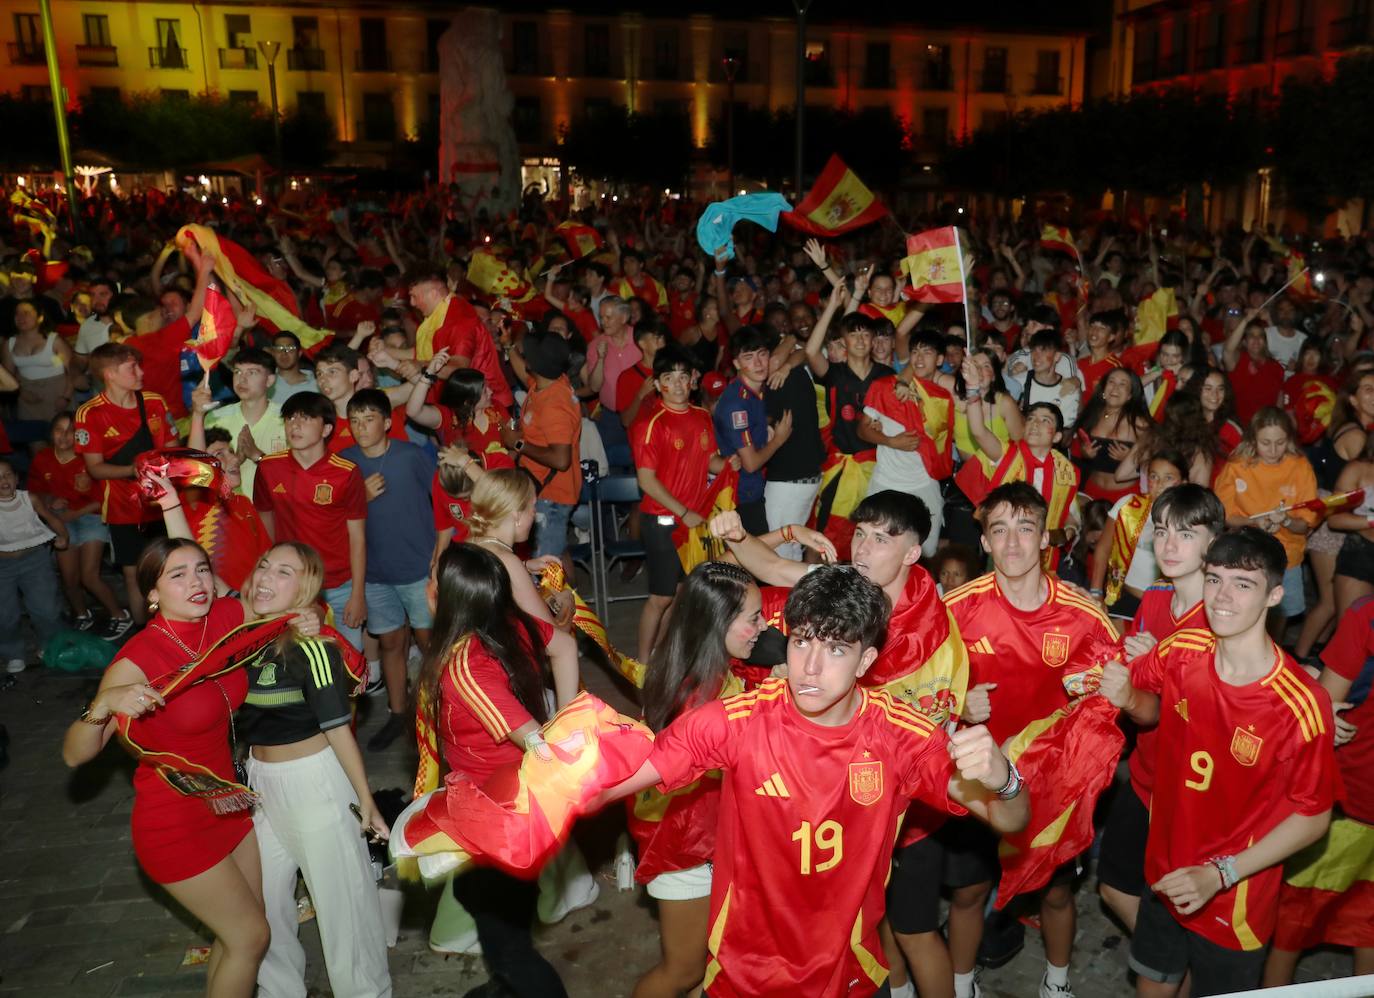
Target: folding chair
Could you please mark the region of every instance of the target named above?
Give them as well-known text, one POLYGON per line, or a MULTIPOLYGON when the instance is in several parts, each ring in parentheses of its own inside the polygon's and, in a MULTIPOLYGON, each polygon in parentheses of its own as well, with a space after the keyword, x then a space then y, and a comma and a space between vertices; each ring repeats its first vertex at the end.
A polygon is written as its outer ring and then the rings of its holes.
POLYGON ((640 541, 627 538, 621 540, 614 507, 633 506, 639 502, 641 496, 636 476, 630 475, 614 475, 597 480, 592 486, 592 508, 593 580, 597 611, 603 622, 609 627, 608 611, 610 603, 647 598, 647 593, 613 596, 609 594, 608 568, 619 560, 646 557, 645 549, 640 541), (606 512, 610 506, 611 537, 606 536, 606 512))

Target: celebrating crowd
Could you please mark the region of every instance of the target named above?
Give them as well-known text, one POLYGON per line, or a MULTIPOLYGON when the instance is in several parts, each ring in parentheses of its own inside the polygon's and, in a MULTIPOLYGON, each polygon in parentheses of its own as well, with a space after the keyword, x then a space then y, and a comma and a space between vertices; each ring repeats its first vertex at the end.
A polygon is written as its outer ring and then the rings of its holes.
MULTIPOLYGON (((32 664, 23 617, 42 648, 65 628, 101 636, 119 649, 62 748, 69 766, 89 762, 115 734, 137 758, 132 844, 140 867, 213 933, 208 994, 304 996, 305 954, 297 940, 296 873, 310 889, 335 995, 391 995, 382 917, 367 843, 392 833, 369 788, 366 754, 417 737, 421 792, 459 776, 510 803, 510 772, 559 759, 542 732, 578 694, 581 671, 613 665, 632 678, 653 750, 631 778, 598 789, 598 806, 624 797, 641 881, 657 904, 663 956, 636 985, 635 996, 979 996, 979 965, 1000 965, 1020 947, 1018 913, 1038 913, 1046 959, 1038 995, 1070 998, 1077 884, 1092 871, 1103 903, 1131 936, 1120 992, 1211 995, 1291 982, 1300 953, 1325 943, 1353 948, 1355 974, 1374 973, 1374 792, 1367 696, 1374 663, 1374 241, 1092 220, 1080 229, 946 213, 823 236, 739 224, 732 246, 697 246, 698 205, 642 194, 574 210, 532 196, 508 216, 438 191, 370 200, 292 191, 278 202, 150 191, 81 200, 77 234, 15 224, 0 247, 8 282, 0 309, 0 654, 13 674, 32 664), (634 647, 597 655, 572 583, 612 529, 625 539, 616 585, 642 594, 634 647), (903 236, 960 223, 963 300, 928 293, 932 272, 903 236), (246 664, 178 688, 179 669, 262 634, 246 664), (385 699, 386 718, 361 748, 354 734, 360 694, 385 699), (640 502, 591 508, 598 481, 635 481, 640 502)), ((444 884, 433 947, 483 953, 492 978, 472 995, 562 996, 564 989, 529 930, 595 898, 595 881, 570 843, 534 883, 492 864, 460 871, 444 884)))

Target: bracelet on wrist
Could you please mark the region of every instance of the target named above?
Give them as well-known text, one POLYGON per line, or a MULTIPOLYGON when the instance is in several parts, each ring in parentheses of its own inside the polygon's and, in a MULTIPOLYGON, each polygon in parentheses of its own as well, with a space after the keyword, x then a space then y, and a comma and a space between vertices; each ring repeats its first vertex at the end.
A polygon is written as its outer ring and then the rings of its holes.
POLYGON ((103 726, 107 723, 111 716, 108 712, 104 715, 98 717, 92 714, 92 707, 95 705, 93 700, 82 711, 78 718, 79 722, 94 726, 103 726))
POLYGON ((1006 782, 1001 789, 995 791, 995 796, 1004 801, 1013 799, 1020 793, 1023 784, 1021 775, 1013 762, 1008 759, 1008 776, 1006 782))
POLYGON ((181 508, 182 504, 178 502, 174 504, 169 506, 160 506, 161 510, 165 513, 174 509, 181 508))

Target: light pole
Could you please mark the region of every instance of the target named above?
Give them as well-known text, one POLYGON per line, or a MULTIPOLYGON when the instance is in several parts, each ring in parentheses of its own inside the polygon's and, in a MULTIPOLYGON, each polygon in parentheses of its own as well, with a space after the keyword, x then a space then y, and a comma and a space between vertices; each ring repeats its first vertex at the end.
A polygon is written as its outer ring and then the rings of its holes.
POLYGON ((735 97, 734 86, 739 64, 738 58, 733 55, 726 55, 722 61, 727 83, 727 162, 728 184, 727 197, 734 196, 735 186, 734 163, 734 137, 735 133, 734 122, 735 97))
POLYGON ((282 183, 283 158, 281 128, 275 68, 275 61, 280 51, 281 43, 277 41, 259 41, 258 46, 267 63, 274 135, 275 165, 279 174, 278 183, 282 183))
POLYGON ((795 199, 800 200, 802 196, 803 170, 805 67, 806 43, 806 14, 813 0, 792 0, 797 16, 796 45, 795 120, 795 154, 794 169, 795 199))
POLYGON ((73 238, 77 236, 77 218, 75 177, 65 109, 65 100, 57 54, 50 0, 40 0, 40 12, 44 43, 45 57, 48 71, 61 165, 64 177, 68 210, 73 238))

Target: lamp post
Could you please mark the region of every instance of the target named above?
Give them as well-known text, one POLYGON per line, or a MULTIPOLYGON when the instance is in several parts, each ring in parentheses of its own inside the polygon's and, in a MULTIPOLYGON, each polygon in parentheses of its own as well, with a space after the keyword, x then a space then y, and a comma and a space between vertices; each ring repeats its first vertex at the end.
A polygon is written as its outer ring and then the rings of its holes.
POLYGON ((727 197, 734 196, 735 185, 734 164, 734 120, 735 98, 734 86, 739 64, 738 58, 733 55, 726 55, 722 61, 727 84, 727 162, 728 184, 727 197))
POLYGON ((281 128, 275 67, 275 61, 280 51, 281 43, 277 41, 258 41, 258 47, 267 62, 274 136, 275 165, 279 174, 279 183, 281 179, 280 174, 283 168, 283 158, 281 128))
POLYGON ((813 0, 792 0, 797 16, 796 42, 795 121, 794 193, 797 200, 801 200, 803 187, 803 170, 805 67, 806 29, 806 14, 813 0))
POLYGON ((40 0, 40 14, 44 43, 61 165, 64 177, 68 210, 73 237, 77 235, 77 216, 75 179, 69 134, 66 117, 64 91, 60 74, 50 0, 40 0))

